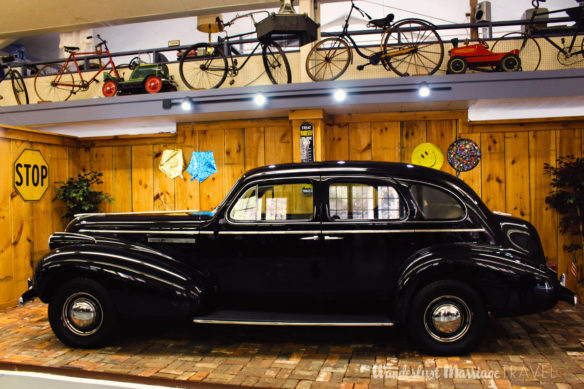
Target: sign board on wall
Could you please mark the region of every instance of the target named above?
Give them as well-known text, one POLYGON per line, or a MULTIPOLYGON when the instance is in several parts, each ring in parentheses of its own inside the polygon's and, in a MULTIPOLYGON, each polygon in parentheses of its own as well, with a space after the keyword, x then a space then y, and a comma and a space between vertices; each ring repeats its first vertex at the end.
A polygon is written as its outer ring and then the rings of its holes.
POLYGON ((314 125, 309 122, 305 122, 300 125, 300 162, 314 162, 314 125))
POLYGON ((49 166, 39 150, 25 149, 15 161, 13 169, 13 185, 16 190, 25 201, 39 201, 43 196, 47 190, 49 185, 49 166))

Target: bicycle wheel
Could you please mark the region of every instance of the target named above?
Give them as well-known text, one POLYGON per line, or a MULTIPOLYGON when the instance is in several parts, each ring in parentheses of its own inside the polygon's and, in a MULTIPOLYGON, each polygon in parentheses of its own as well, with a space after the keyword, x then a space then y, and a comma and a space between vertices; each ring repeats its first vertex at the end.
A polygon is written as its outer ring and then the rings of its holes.
POLYGON ((290 66, 286 55, 279 45, 275 42, 271 41, 266 45, 262 45, 262 57, 265 69, 268 76, 273 84, 278 84, 291 83, 292 77, 290 66))
POLYGON ((12 70, 10 74, 13 93, 16 101, 18 105, 29 104, 29 99, 28 94, 25 83, 22 76, 18 70, 12 70))
POLYGON ((227 59, 220 48, 206 43, 198 43, 186 50, 180 59, 179 70, 181 78, 185 84, 190 89, 206 89, 217 88, 223 83, 226 78, 228 69, 227 59))
POLYGON ((524 71, 534 71, 538 69, 541 61, 541 50, 539 45, 536 40, 531 37, 527 37, 523 32, 511 32, 499 37, 494 43, 491 49, 494 52, 508 52, 512 50, 518 50, 521 63, 521 69, 524 71))
POLYGON ((73 93, 74 87, 74 81, 73 76, 69 69, 65 68, 63 69, 62 74, 54 74, 62 68, 60 64, 53 63, 46 65, 39 70, 35 76, 34 83, 35 92, 38 97, 40 102, 49 102, 64 101, 68 100, 73 93))
POLYGON ((348 44, 344 39, 332 37, 324 39, 317 43, 310 51, 306 59, 305 64, 306 72, 313 81, 321 81, 334 80, 338 78, 345 72, 351 61, 352 56, 351 49, 348 44))
POLYGON ((389 27, 384 34, 382 49, 382 59, 389 67, 394 72, 400 76, 418 76, 434 74, 440 67, 442 63, 444 55, 444 48, 442 40, 433 25, 422 20, 412 19, 404 19, 389 27))

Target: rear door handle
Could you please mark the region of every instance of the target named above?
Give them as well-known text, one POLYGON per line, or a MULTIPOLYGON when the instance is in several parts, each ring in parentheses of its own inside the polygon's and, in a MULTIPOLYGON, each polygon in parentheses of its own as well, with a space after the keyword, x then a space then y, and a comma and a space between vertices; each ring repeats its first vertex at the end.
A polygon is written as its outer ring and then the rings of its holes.
POLYGON ((306 241, 310 240, 315 241, 319 239, 319 236, 317 235, 312 235, 314 236, 304 237, 300 238, 300 240, 304 240, 306 241))
POLYGON ((324 236, 324 240, 342 240, 343 238, 344 237, 336 236, 324 236))

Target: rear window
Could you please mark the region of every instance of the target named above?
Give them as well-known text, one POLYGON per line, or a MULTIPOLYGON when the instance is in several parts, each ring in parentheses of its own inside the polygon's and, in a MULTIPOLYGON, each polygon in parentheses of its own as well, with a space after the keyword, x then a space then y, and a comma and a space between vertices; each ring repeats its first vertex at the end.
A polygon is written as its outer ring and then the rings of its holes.
POLYGON ((426 219, 445 220, 455 220, 460 219, 465 215, 465 211, 462 205, 454 196, 447 192, 432 186, 420 184, 415 184, 410 187, 410 190, 419 210, 426 219))

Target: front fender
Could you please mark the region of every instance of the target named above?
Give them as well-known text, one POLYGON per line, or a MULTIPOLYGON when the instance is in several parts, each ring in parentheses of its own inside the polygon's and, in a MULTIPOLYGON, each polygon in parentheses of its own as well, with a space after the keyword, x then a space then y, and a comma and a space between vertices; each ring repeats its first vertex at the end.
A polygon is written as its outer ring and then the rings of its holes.
POLYGON ((33 284, 34 291, 44 302, 48 302, 55 291, 66 280, 77 277, 91 278, 104 285, 113 296, 121 312, 136 315, 150 314, 175 315, 191 314, 201 310, 211 295, 212 287, 203 275, 181 262, 149 248, 107 239, 90 243, 73 244, 55 249, 43 258, 35 268, 33 284))
POLYGON ((400 271, 395 293, 397 297, 396 306, 400 315, 406 311, 409 302, 415 293, 429 283, 440 279, 454 279, 465 282, 475 289, 482 298, 488 310, 498 316, 516 315, 543 311, 552 307, 557 303, 562 289, 557 280, 556 274, 545 266, 536 267, 529 263, 525 255, 517 251, 498 247, 460 244, 449 244, 432 247, 419 252, 407 261, 400 271))

